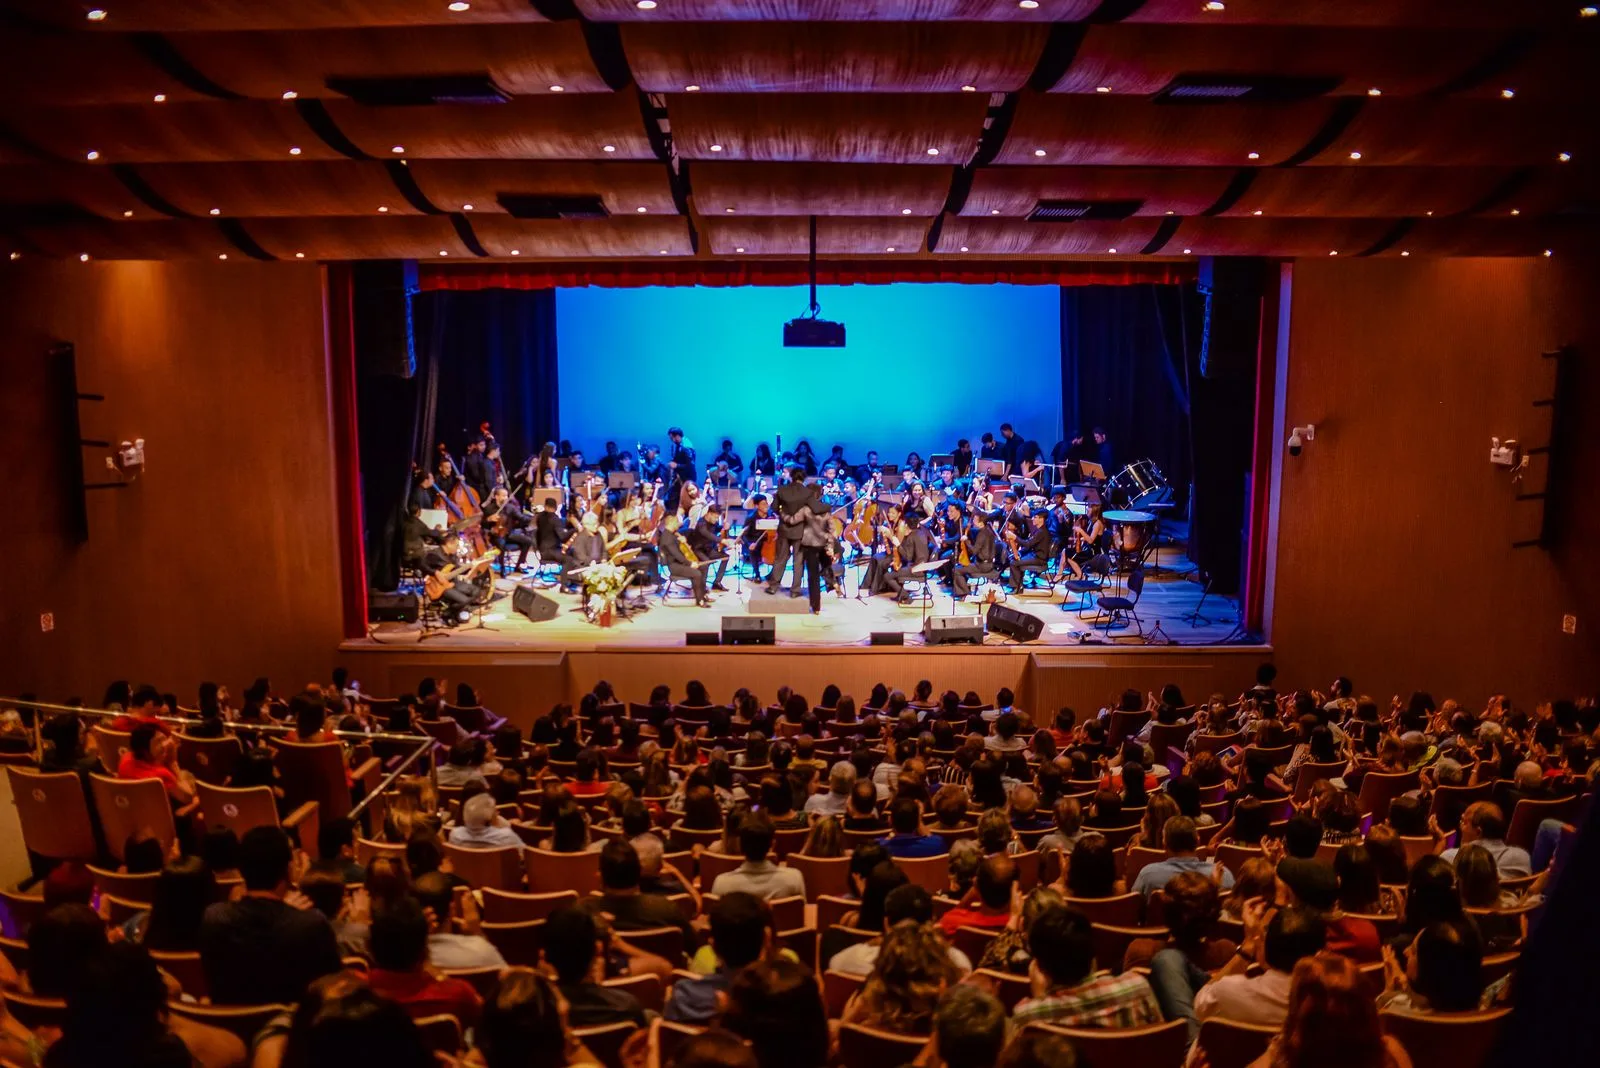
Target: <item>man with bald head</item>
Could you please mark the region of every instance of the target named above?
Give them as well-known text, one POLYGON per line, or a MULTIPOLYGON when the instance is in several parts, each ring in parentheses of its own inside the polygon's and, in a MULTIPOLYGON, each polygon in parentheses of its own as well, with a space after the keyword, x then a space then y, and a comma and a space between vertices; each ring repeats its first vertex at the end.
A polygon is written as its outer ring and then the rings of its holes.
POLYGON ((1532 874, 1532 861, 1527 850, 1508 844, 1504 839, 1508 827, 1502 810, 1493 802, 1481 801, 1469 805, 1463 814, 1460 823, 1460 847, 1445 849, 1440 853, 1440 858, 1453 865, 1460 848, 1472 844, 1483 847, 1495 858, 1500 878, 1522 878, 1532 874))
POLYGON ((938 922, 946 937, 954 937, 956 930, 963 926, 996 929, 1004 928, 1010 921, 1012 898, 1017 879, 1017 866, 1009 855, 997 854, 986 858, 980 863, 974 884, 957 907, 946 912, 938 922))

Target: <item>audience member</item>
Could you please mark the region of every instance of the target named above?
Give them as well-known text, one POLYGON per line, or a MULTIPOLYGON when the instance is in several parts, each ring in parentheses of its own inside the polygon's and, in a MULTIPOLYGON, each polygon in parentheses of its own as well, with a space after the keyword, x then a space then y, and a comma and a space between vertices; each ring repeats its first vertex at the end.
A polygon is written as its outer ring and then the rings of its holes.
POLYGON ((1035 921, 1029 936, 1029 950, 1033 959, 1030 971, 1031 994, 1017 1003, 1012 1014, 1013 1027, 1021 1028, 1031 1023, 1048 1023, 1077 1028, 1132 1028, 1162 1022, 1161 1008, 1148 981, 1136 972, 1115 975, 1108 971, 1096 971, 1091 921, 1081 913, 1067 907, 1050 908, 1035 921))

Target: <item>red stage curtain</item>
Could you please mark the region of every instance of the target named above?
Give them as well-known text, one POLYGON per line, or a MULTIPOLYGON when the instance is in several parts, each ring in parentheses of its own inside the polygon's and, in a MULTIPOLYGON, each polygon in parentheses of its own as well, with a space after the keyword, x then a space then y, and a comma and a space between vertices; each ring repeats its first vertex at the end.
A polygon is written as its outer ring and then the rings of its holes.
MULTIPOLYGON (((803 286, 809 279, 804 262, 688 263, 639 263, 421 264, 418 269, 421 290, 539 289, 582 286, 631 287, 692 285, 711 286, 803 286)), ((895 264, 866 262, 819 265, 818 282, 825 285, 947 282, 973 284, 999 283, 1071 286, 1186 283, 1195 279, 1194 265, 1180 262, 1136 263, 1024 263, 954 264, 942 262, 895 264)))

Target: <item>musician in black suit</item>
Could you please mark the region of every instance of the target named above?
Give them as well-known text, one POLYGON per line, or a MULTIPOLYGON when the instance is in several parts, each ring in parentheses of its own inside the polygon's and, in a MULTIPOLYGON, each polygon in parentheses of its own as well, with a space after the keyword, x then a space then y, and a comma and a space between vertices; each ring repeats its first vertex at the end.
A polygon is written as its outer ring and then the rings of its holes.
MULTIPOLYGON (((440 545, 429 547, 422 555, 421 568, 426 575, 442 579, 443 570, 457 564, 457 556, 460 546, 459 535, 453 532, 445 533, 440 545)), ((470 605, 476 592, 476 586, 460 577, 449 579, 439 598, 447 607, 445 614, 447 624, 453 626, 460 622, 460 613, 470 605)))
MULTIPOLYGON (((805 484, 805 469, 797 464, 789 468, 789 482, 777 489, 774 495, 780 522, 777 534, 773 570, 768 580, 767 593, 776 594, 791 554, 799 558, 801 531, 795 522, 802 509, 809 507, 814 515, 826 514, 819 487, 805 484)), ((791 597, 800 596, 800 576, 797 562, 797 570, 791 585, 791 597)))
POLYGON ((700 607, 710 607, 706 581, 706 568, 695 563, 697 558, 680 528, 680 522, 676 514, 670 514, 664 519, 659 543, 659 554, 662 562, 673 577, 688 579, 692 586, 696 605, 700 607))
POLYGON ((754 580, 760 583, 764 540, 768 532, 760 529, 756 525, 757 521, 771 519, 770 502, 766 495, 757 493, 751 497, 750 502, 752 510, 740 534, 744 561, 751 566, 754 580))
POLYGON ((408 495, 408 502, 415 505, 419 510, 435 508, 435 486, 434 477, 431 472, 425 470, 419 472, 415 478, 408 495))
POLYGON ((723 581, 728 566, 727 553, 722 544, 723 528, 721 508, 713 501, 707 505, 699 520, 684 534, 691 548, 700 559, 716 559, 710 589, 725 591, 723 581))
POLYGON ((970 592, 970 577, 975 576, 994 578, 998 575, 999 566, 1000 546, 990 525, 988 516, 981 512, 975 512, 971 518, 971 525, 965 537, 970 563, 964 565, 958 564, 952 571, 952 592, 956 598, 965 598, 970 592))
POLYGON ((1073 548, 1073 533, 1074 517, 1066 506, 1067 490, 1065 486, 1057 485, 1052 487, 1050 504, 1047 511, 1047 526, 1052 538, 1054 555, 1059 559, 1071 555, 1073 548))
POLYGON ((732 441, 724 438, 721 443, 721 449, 711 460, 714 465, 726 464, 727 469, 732 472, 736 480, 733 484, 737 486, 737 480, 742 477, 744 468, 742 460, 738 453, 734 450, 732 441))
POLYGON ((1010 563, 1010 577, 1013 590, 1019 592, 1023 589, 1024 573, 1028 571, 1043 572, 1048 569, 1053 559, 1053 543, 1046 523, 1047 515, 1041 511, 1031 516, 1031 530, 1027 539, 1019 543, 1017 551, 1010 563))
POLYGON ((1021 436, 1017 434, 1010 423, 1001 423, 1001 439, 998 443, 999 454, 997 458, 1004 460, 1007 464, 1008 474, 1019 472, 1019 463, 1024 442, 1021 436))
POLYGON ((501 574, 504 574, 512 547, 520 549, 517 561, 514 566, 519 569, 525 565, 530 551, 535 543, 535 537, 528 531, 532 518, 510 496, 507 488, 501 487, 493 490, 489 505, 485 510, 485 522, 493 545, 501 551, 501 574))
POLYGON ((686 439, 681 428, 673 427, 668 430, 669 445, 668 468, 671 473, 671 481, 667 488, 669 501, 676 500, 681 486, 686 483, 697 484, 699 480, 696 473, 696 456, 694 448, 686 439))
POLYGON ((605 539, 600 527, 598 514, 588 512, 582 515, 580 530, 572 538, 565 552, 562 579, 564 586, 575 587, 579 580, 574 571, 608 558, 605 539))
POLYGON ((418 567, 424 555, 430 545, 437 545, 442 539, 440 533, 429 527, 420 519, 420 506, 413 500, 408 503, 406 518, 402 521, 402 563, 407 566, 418 567))
POLYGON ((917 565, 928 563, 932 556, 927 533, 921 525, 914 525, 900 543, 901 567, 897 570, 889 570, 883 576, 884 589, 895 596, 898 604, 910 603, 910 599, 904 588, 905 581, 909 579, 928 578, 929 576, 916 570, 917 565))
POLYGON ((1027 515, 1021 504, 1017 494, 1013 491, 1008 491, 1003 496, 1001 506, 991 514, 991 522, 997 538, 1004 539, 1008 529, 1014 532, 1021 538, 1027 531, 1027 515))
POLYGON ((463 478, 478 494, 481 500, 486 500, 492 487, 492 481, 490 469, 486 454, 486 442, 480 437, 469 443, 463 462, 463 478))

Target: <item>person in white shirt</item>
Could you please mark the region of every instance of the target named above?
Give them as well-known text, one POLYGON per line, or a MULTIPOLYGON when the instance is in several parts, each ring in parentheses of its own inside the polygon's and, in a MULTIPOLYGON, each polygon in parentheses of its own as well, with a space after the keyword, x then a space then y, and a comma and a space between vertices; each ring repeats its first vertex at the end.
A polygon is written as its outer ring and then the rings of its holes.
POLYGON ((462 895, 457 906, 450 876, 443 873, 433 872, 419 877, 414 884, 413 893, 427 913, 430 929, 428 944, 429 964, 436 969, 506 968, 506 962, 497 948, 479 933, 481 922, 475 900, 471 894, 462 895), (457 933, 450 930, 453 912, 459 919, 462 931, 457 933))
POLYGON ((842 818, 848 806, 850 796, 856 780, 856 768, 848 761, 838 761, 830 770, 828 792, 814 795, 805 802, 804 811, 808 816, 834 816, 842 818))
POLYGON ((520 850, 524 844, 521 838, 498 813, 492 796, 486 793, 474 795, 462 807, 462 823, 451 830, 447 839, 450 844, 458 847, 486 849, 514 846, 520 850))
MULTIPOLYGON (((884 900, 884 932, 901 923, 925 924, 933 922, 933 905, 931 896, 923 887, 907 883, 890 892, 884 900)), ((881 938, 855 944, 835 954, 828 962, 828 970, 847 974, 866 975, 873 971, 881 946, 881 938)), ((973 969, 972 960, 963 952, 951 945, 948 951, 949 960, 962 975, 970 974, 973 969)))
POLYGON ((804 877, 800 871, 778 866, 767 859, 773 844, 774 832, 771 820, 762 812, 757 812, 746 818, 739 831, 740 847, 746 861, 736 869, 716 877, 711 892, 720 898, 730 893, 741 892, 766 900, 805 895, 804 877))
MULTIPOLYGON (((1499 806, 1492 802, 1480 801, 1469 805, 1462 815, 1460 822, 1460 847, 1443 850, 1439 855, 1442 860, 1453 865, 1459 848, 1471 844, 1481 846, 1494 857, 1500 878, 1524 878, 1532 874, 1532 861, 1529 853, 1524 849, 1509 844, 1504 840, 1507 829, 1505 818, 1499 806)), ((1436 847, 1444 842, 1444 835, 1435 818, 1430 817, 1429 827, 1435 838, 1436 847)))

